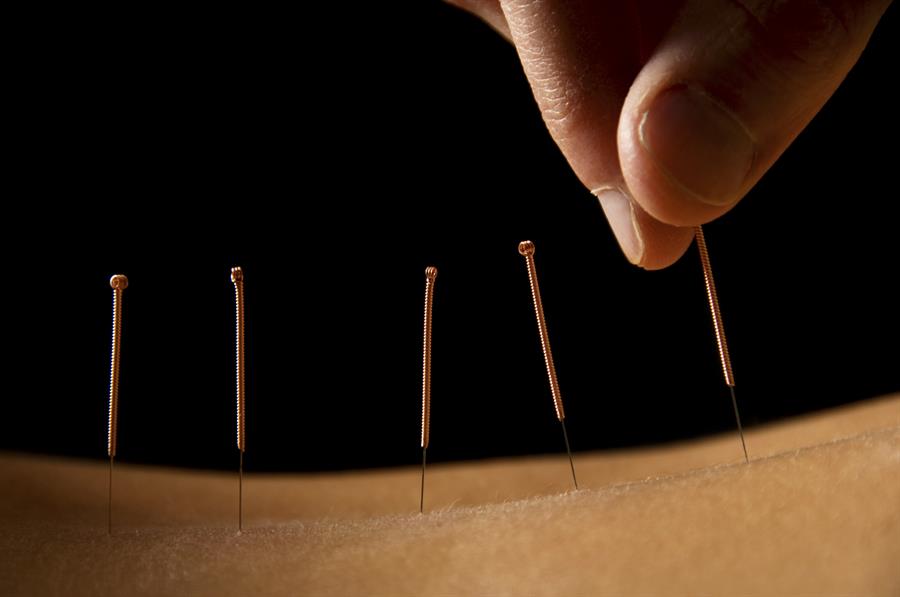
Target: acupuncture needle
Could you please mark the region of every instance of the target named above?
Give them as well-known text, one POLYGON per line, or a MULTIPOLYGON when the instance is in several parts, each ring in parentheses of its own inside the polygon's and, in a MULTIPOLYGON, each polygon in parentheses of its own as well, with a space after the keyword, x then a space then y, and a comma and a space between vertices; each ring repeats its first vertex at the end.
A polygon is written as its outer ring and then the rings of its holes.
POLYGON ((725 382, 729 389, 738 430, 746 463, 749 463, 749 457, 736 398, 734 376, 715 284, 705 236, 701 226, 695 226, 695 238, 702 266, 706 291, 710 308, 716 340, 725 382))
POLYGON ((245 448, 245 390, 244 309, 244 276, 241 267, 235 267, 231 268, 231 279, 235 288, 236 338, 236 431, 237 447, 239 451, 239 467, 238 471, 239 499, 238 509, 239 531, 242 532, 243 520, 243 459, 245 448))
POLYGON ((564 409, 551 349, 548 332, 543 310, 534 258, 535 246, 533 242, 528 239, 519 243, 518 250, 521 255, 525 257, 532 296, 544 358, 549 380, 551 392, 556 414, 561 425, 565 444, 569 460, 574 486, 577 491, 578 487, 573 458, 566 429, 564 409))
POLYGON ((108 493, 108 535, 112 533, 113 469, 117 446, 117 429, 118 397, 120 374, 122 326, 122 302, 123 292, 128 286, 128 278, 124 275, 119 274, 111 276, 109 283, 113 291, 113 312, 112 333, 111 366, 109 396, 108 429, 108 446, 109 468, 108 493))
POLYGON ((423 349, 423 373, 422 396, 421 431, 422 465, 420 496, 420 514, 424 512, 424 502, 426 459, 426 454, 430 438, 430 412, 431 390, 431 355, 432 333, 432 317, 434 294, 434 287, 438 271, 436 267, 430 266, 425 269, 426 282, 425 290, 423 349))

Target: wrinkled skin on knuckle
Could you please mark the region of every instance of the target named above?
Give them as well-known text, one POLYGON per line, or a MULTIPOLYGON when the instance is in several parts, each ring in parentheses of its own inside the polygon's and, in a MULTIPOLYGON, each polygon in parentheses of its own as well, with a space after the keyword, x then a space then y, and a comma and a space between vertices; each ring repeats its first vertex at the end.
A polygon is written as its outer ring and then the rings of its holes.
POLYGON ((545 121, 557 140, 574 135, 573 129, 583 124, 586 117, 590 121, 602 120, 614 122, 630 82, 639 70, 638 52, 634 32, 622 24, 631 22, 633 15, 618 14, 626 10, 585 0, 554 0, 512 1, 504 2, 505 14, 524 68, 545 121))

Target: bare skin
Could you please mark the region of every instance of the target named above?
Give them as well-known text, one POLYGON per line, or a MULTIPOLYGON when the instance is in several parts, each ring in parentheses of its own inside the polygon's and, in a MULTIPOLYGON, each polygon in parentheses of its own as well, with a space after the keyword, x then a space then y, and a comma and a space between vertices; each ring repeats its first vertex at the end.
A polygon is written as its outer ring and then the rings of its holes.
POLYGON ((322 475, 250 475, 246 480, 245 532, 236 532, 236 489, 234 475, 122 465, 118 471, 114 535, 105 535, 106 479, 102 463, 16 455, 0 455, 0 515, 5 531, 0 537, 0 594, 258 595, 275 594, 332 595, 604 595, 742 594, 897 595, 900 590, 900 411, 900 395, 749 430, 750 465, 743 464, 738 440, 731 434, 681 444, 624 451, 576 454, 583 490, 571 492, 564 455, 433 466, 429 471, 425 516, 418 515, 418 472, 415 468, 322 475))

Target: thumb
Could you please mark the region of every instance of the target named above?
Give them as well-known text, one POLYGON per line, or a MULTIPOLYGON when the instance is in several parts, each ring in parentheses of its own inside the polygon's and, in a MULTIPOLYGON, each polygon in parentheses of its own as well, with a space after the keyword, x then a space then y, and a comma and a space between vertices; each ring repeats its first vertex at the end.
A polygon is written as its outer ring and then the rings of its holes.
POLYGON ((669 225, 687 226, 706 222, 729 210, 753 186, 824 104, 857 60, 890 0, 689 0, 638 76, 626 97, 616 134, 623 177, 636 202, 650 215, 669 225))

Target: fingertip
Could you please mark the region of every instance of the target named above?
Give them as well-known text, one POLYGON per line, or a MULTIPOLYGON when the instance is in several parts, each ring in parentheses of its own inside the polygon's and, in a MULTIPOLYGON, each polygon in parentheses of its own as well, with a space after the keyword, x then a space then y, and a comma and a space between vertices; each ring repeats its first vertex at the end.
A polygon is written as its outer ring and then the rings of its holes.
POLYGON ((652 161, 660 175, 668 178, 687 200, 720 207, 731 205, 739 199, 754 160, 756 143, 746 126, 728 109, 697 85, 676 84, 662 89, 641 109, 634 134, 646 159, 652 161))
POLYGON ((677 85, 661 90, 655 88, 646 90, 639 96, 633 88, 624 105, 617 133, 618 149, 623 178, 637 204, 648 214, 660 222, 677 227, 689 227, 708 222, 730 210, 743 195, 748 173, 755 155, 755 146, 742 129, 717 107, 711 108, 701 93, 677 85), (698 112, 709 109, 713 112, 708 118, 698 112))
POLYGON ((694 238, 693 227, 679 227, 666 224, 657 220, 639 208, 637 208, 637 222, 643 233, 646 247, 641 267, 646 270, 660 270, 672 265, 681 258, 690 246, 694 238))
POLYGON ((592 192, 597 198, 613 233, 623 253, 630 263, 641 266, 644 256, 645 248, 640 228, 638 227, 634 203, 621 189, 609 186, 596 189, 592 192))
POLYGON ((605 186, 591 191, 597 198, 621 250, 628 261, 634 265, 649 270, 662 269, 671 265, 681 257, 690 245, 693 238, 692 228, 671 226, 655 219, 634 202, 627 192, 617 186, 605 186))

